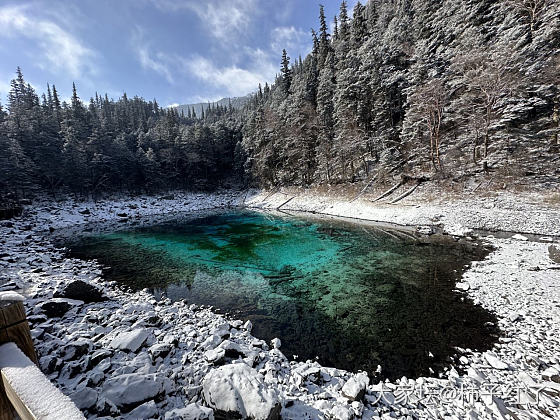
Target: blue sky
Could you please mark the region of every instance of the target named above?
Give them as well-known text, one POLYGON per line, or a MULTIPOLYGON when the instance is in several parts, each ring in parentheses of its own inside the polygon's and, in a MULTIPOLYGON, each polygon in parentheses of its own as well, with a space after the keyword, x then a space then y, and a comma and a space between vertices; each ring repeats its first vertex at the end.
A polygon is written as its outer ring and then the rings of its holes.
MULTIPOLYGON (((240 96, 254 90, 260 82, 271 82, 278 71, 282 47, 293 58, 308 53, 312 47, 310 28, 318 28, 318 4, 323 3, 329 23, 338 11, 340 0, 136 0, 0 1, 0 97, 3 105, 17 65, 21 66, 25 77, 39 92, 45 91, 47 82, 55 85, 63 98, 70 97, 72 82, 76 82, 80 97, 87 101, 96 91, 117 99, 124 91, 130 96, 138 95, 148 99, 156 98, 162 106, 217 100, 226 96, 240 96)), ((356 0, 347 2, 351 8, 356 0)))

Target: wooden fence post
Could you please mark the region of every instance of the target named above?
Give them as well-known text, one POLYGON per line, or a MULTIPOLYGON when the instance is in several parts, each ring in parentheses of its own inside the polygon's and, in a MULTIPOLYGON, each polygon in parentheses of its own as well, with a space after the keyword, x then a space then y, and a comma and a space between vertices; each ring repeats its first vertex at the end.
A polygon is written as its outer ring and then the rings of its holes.
MULTIPOLYGON (((15 343, 30 360, 37 365, 37 358, 33 343, 31 336, 29 325, 26 318, 25 309, 22 301, 12 301, 0 300, 0 345, 6 343, 11 342, 15 343)), ((0 382, 0 420, 14 420, 14 411, 12 406, 7 397, 1 381, 0 382)))

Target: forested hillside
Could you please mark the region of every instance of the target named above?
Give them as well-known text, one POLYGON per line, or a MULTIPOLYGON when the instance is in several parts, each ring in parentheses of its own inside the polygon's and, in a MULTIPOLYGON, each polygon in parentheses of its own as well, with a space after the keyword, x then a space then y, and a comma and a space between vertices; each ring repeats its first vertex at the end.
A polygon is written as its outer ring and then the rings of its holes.
POLYGON ((179 115, 176 109, 161 109, 155 100, 148 102, 138 96, 130 99, 125 94, 117 101, 96 95, 86 107, 79 98, 75 86, 70 103, 60 102, 55 85, 39 98, 33 88, 25 82, 19 68, 16 77, 12 82, 8 102, 8 113, 0 111, 0 193, 21 193, 42 189, 53 194, 59 191, 67 191, 94 196, 107 191, 151 192, 164 189, 179 188, 195 189, 216 187, 220 182, 233 177, 234 152, 241 139, 240 134, 241 121, 233 109, 215 105, 198 117, 179 115))
POLYGON ((379 0, 357 5, 351 12, 343 1, 329 33, 329 23, 321 7, 318 31, 312 31, 313 51, 307 57, 291 60, 285 50, 275 83, 260 88, 243 108, 215 105, 200 115, 159 108, 157 102, 124 96, 116 101, 101 95, 82 103, 74 87, 71 103, 61 103, 54 86, 40 97, 17 70, 5 111, 0 111, 0 193, 42 190, 52 192, 71 191, 88 195, 120 190, 139 192, 173 188, 210 188, 235 182, 264 186, 348 183, 402 174, 426 178, 460 178, 484 171, 506 176, 557 179, 560 173, 560 2, 553 0, 379 0))
POLYGON ((258 92, 258 105, 244 126, 244 147, 249 156, 246 168, 264 185, 348 182, 389 173, 423 174, 455 177, 483 170, 518 176, 534 174, 558 178, 560 163, 559 118, 560 58, 560 2, 552 0, 382 0, 356 5, 350 18, 344 1, 335 20, 333 34, 328 33, 328 24, 321 8, 319 32, 313 34, 314 46, 312 54, 290 66, 285 54, 281 75, 272 89, 258 92))

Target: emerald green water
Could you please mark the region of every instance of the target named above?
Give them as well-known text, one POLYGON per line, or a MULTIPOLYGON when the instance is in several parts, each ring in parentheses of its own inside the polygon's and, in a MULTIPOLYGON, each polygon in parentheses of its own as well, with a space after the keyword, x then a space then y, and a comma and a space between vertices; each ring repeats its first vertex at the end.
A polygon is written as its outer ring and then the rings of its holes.
POLYGON ((97 259, 108 267, 104 271, 104 277, 135 289, 149 288, 158 296, 164 295, 174 300, 183 299, 193 303, 212 305, 239 318, 252 320, 254 336, 268 340, 279 336, 283 352, 289 357, 296 355, 301 359, 317 359, 325 365, 352 370, 362 369, 372 373, 381 364, 383 377, 413 377, 437 373, 457 354, 455 347, 483 350, 490 347, 496 337, 494 316, 452 289, 466 264, 486 256, 487 250, 468 243, 447 239, 434 241, 376 227, 332 221, 321 221, 295 217, 283 217, 249 211, 227 211, 185 217, 155 225, 86 234, 66 242, 72 256, 97 259))

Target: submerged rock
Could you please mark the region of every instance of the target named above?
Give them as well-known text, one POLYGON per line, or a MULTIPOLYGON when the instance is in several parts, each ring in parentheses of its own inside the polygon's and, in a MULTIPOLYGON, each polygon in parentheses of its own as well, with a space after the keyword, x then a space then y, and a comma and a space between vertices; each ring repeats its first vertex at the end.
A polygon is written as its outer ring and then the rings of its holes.
POLYGON ((279 419, 281 407, 277 391, 265 384, 263 376, 254 369, 243 363, 237 363, 219 367, 209 372, 203 380, 203 391, 205 402, 221 416, 247 418, 258 420, 266 420, 279 419))

